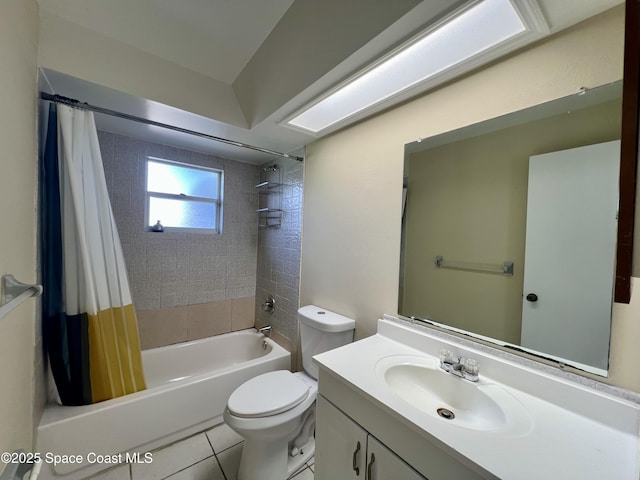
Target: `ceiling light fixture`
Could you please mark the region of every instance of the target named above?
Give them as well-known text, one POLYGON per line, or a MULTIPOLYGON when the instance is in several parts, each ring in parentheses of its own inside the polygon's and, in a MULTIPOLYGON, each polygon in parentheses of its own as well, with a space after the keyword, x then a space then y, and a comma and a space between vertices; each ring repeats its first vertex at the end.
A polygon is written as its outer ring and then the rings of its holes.
POLYGON ((483 64, 548 32, 547 26, 535 0, 483 0, 461 11, 437 25, 431 27, 416 38, 396 50, 366 70, 357 74, 315 102, 299 111, 283 122, 284 125, 316 135, 324 134, 389 106, 394 102, 403 100, 483 64))

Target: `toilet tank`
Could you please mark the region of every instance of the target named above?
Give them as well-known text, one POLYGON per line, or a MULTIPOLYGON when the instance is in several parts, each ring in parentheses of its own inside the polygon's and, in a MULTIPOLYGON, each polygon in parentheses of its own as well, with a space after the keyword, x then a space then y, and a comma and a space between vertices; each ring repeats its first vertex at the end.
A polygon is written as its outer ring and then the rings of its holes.
POLYGON ((353 339, 355 320, 313 305, 309 305, 299 308, 298 317, 300 330, 301 350, 304 371, 316 380, 318 377, 318 366, 313 363, 312 356, 351 343, 353 339))

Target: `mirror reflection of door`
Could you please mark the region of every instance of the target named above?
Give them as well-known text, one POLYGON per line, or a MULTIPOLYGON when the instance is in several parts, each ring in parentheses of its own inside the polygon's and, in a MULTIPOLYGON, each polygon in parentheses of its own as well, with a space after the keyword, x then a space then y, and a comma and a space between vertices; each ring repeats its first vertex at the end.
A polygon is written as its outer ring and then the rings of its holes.
MULTIPOLYGON (((524 280, 529 165, 531 157, 620 140, 621 83, 617 82, 570 96, 407 145, 405 167, 407 199, 403 225, 399 314, 425 319, 476 335, 523 348, 600 375, 606 375, 612 301, 600 303, 598 329, 572 323, 569 313, 539 324, 552 327, 538 336, 549 341, 539 343, 537 348, 522 343, 523 298, 529 293, 540 294, 539 307, 549 299, 536 289, 523 290, 524 280), (500 275, 436 268, 433 258, 439 254, 451 260, 496 264, 509 260, 514 262, 513 276, 500 275), (580 327, 580 344, 574 334, 558 335, 560 331, 573 332, 580 327), (563 328, 565 318, 570 324, 563 328)), ((607 251, 590 259, 609 263, 602 273, 584 274, 610 282, 616 259, 607 251)), ((568 245, 568 256, 582 248, 588 234, 568 245)), ((568 280, 556 288, 568 300, 568 280)), ((558 275, 550 270, 551 275, 541 283, 553 284, 558 275)), ((546 233, 554 241, 558 235, 556 229, 547 228, 546 233)), ((601 193, 601 178, 597 187, 593 187, 589 194, 601 193)), ((570 222, 573 212, 566 212, 565 222, 570 222)), ((561 188, 566 189, 569 183, 560 180, 561 188)), ((583 304, 583 296, 577 296, 575 300, 583 304)), ((607 285, 606 292, 609 299, 611 289, 607 285)), ((580 178, 579 172, 569 178, 580 178)))
POLYGON ((529 157, 529 170, 521 345, 530 348, 606 370, 608 365, 610 322, 615 263, 620 141, 605 143, 529 157))

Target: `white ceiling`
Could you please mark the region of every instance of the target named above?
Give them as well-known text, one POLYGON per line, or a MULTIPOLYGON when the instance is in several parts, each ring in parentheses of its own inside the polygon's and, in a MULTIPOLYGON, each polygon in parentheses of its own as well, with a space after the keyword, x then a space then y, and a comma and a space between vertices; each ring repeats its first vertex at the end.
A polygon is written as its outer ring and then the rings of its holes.
MULTIPOLYGON (((233 87, 237 102, 243 109, 250 128, 243 128, 111 89, 55 71, 44 69, 45 81, 43 87, 49 91, 112 109, 238 141, 288 153, 300 154, 300 147, 314 140, 311 136, 278 125, 279 121, 429 24, 452 8, 477 0, 361 0, 353 5, 369 5, 366 10, 350 12, 352 18, 344 19, 344 0, 38 0, 42 11, 181 66, 233 87), (275 90, 279 95, 262 98, 269 90, 247 90, 243 76, 268 71, 269 65, 260 65, 266 49, 278 47, 285 56, 298 59, 282 76, 296 75, 289 91, 275 90), (321 16, 311 9, 323 7, 325 35, 335 58, 323 65, 323 48, 304 43, 304 37, 276 40, 284 35, 285 22, 299 19, 292 15, 309 6, 306 18, 310 23, 321 16), (354 30, 354 25, 368 36, 349 46, 341 40, 346 29, 354 30), (356 23, 367 15, 377 22, 375 28, 356 23), (252 113, 253 105, 267 105, 261 115, 252 113), (385 24, 384 6, 396 9, 385 24), (313 48, 308 56, 296 50, 313 48), (332 19, 332 8, 341 15, 332 19), (345 52, 338 52, 343 42, 345 52)), ((105 116, 97 116, 98 128, 186 148, 213 153, 259 164, 270 159, 266 156, 221 145, 210 141, 105 116)), ((623 2, 622 0, 539 0, 540 8, 549 26, 551 34, 623 2)), ((319 26, 310 24, 293 26, 301 33, 319 26)))
POLYGON ((109 0, 39 0, 40 7, 64 19, 139 49, 228 84, 233 82, 294 1, 292 0, 109 0))

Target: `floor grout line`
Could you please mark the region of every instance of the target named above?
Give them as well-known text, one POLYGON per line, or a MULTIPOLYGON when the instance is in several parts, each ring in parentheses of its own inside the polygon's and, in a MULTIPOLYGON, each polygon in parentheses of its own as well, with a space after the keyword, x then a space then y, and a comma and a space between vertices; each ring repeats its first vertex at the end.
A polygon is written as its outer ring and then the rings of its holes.
MULTIPOLYGON (((160 480, 165 480, 169 478, 193 467, 214 457, 224 480, 236 480, 229 477, 229 473, 225 471, 221 460, 219 456, 233 448, 236 448, 244 442, 242 440, 225 448, 219 452, 216 452, 211 438, 203 431, 186 438, 173 442, 169 445, 158 448, 153 451, 159 451, 188 440, 203 433, 211 450, 211 454, 203 458, 168 475, 160 476, 160 480)), ((303 464, 299 470, 289 479, 294 480, 303 476, 305 470, 309 470, 312 478, 316 475, 310 460, 303 464)), ((141 480, 138 475, 134 476, 133 465, 129 463, 127 470, 128 476, 128 480, 141 480)))
POLYGON ((228 478, 226 473, 224 470, 222 463, 217 454, 214 454, 215 457, 221 472, 222 472, 223 478, 226 480, 233 480, 228 478))
POLYGON ((209 459, 216 456, 213 452, 212 455, 206 457, 192 464, 178 470, 174 472, 169 475, 163 477, 162 476, 160 480, 165 480, 170 477, 184 471, 209 459))
POLYGON ((205 436, 213 452, 213 456, 214 456, 218 465, 223 476, 224 480, 229 480, 226 473, 225 472, 221 462, 218 456, 219 453, 221 453, 226 450, 227 449, 225 449, 220 452, 216 452, 212 442, 208 435, 207 435, 205 431, 205 436))

